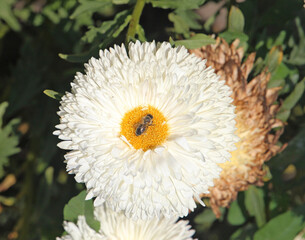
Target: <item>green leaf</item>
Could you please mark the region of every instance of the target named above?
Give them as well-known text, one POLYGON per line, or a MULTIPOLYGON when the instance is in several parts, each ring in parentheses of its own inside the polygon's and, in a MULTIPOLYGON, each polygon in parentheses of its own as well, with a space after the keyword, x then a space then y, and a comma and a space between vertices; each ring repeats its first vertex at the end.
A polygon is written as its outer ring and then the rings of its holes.
POLYGON ((271 79, 268 83, 268 88, 283 87, 284 87, 286 82, 285 83, 285 79, 281 78, 282 79, 271 79))
MULTIPOLYGON (((215 215, 211 209, 209 208, 205 208, 202 213, 196 215, 194 221, 197 225, 196 230, 200 231, 198 232, 203 232, 209 229, 212 225, 217 219, 215 215)), ((222 217, 225 210, 224 208, 220 208, 220 210, 222 215, 222 217)))
POLYGON ((279 34, 275 41, 274 40, 273 46, 282 45, 284 44, 284 41, 286 37, 286 31, 282 30, 279 34))
POLYGON ((54 168, 50 166, 50 167, 47 168, 45 172, 45 177, 46 181, 49 186, 52 184, 54 176, 54 168))
POLYGON ((236 39, 238 39, 242 42, 247 42, 249 37, 244 33, 238 32, 228 31, 226 31, 218 35, 220 36, 220 37, 225 39, 228 43, 230 43, 236 39))
POLYGON ((284 122, 286 122, 288 119, 291 113, 291 110, 281 110, 277 113, 276 118, 284 122))
POLYGON ((21 27, 17 19, 13 13, 11 7, 12 9, 12 4, 15 3, 9 0, 1 0, 0 3, 0 19, 3 19, 10 27, 12 29, 15 31, 20 31, 21 29, 21 27))
POLYGON ((130 16, 132 15, 128 15, 125 19, 125 20, 116 30, 112 35, 114 38, 118 37, 121 32, 126 28, 130 21, 132 17, 130 16))
POLYGON ((205 1, 206 0, 178 0, 180 1, 174 0, 148 0, 148 3, 151 3, 153 7, 157 7, 165 9, 178 9, 178 8, 186 10, 187 9, 196 9, 200 7, 205 1))
POLYGON ((42 14, 36 14, 34 17, 33 21, 33 25, 36 27, 38 27, 42 25, 44 21, 44 18, 42 14))
POLYGON ((305 78, 303 78, 303 80, 298 83, 295 87, 294 89, 290 94, 284 101, 282 105, 281 109, 288 110, 292 109, 296 104, 302 96, 304 92, 305 88, 305 78))
POLYGON ((279 119, 284 122, 287 121, 290 115, 291 111, 292 108, 296 105, 303 95, 305 88, 305 78, 303 78, 303 80, 298 83, 290 94, 284 101, 279 111, 276 116, 277 119, 279 119))
POLYGON ((95 1, 83 0, 79 3, 81 4, 78 6, 70 17, 71 19, 75 19, 77 16, 86 12, 95 12, 100 9, 108 6, 111 5, 111 0, 105 0, 95 1))
POLYGON ((305 115, 305 107, 303 108, 301 104, 297 104, 293 109, 293 111, 292 109, 293 116, 298 117, 303 117, 301 116, 305 115))
POLYGON ((230 240, 253 240, 253 237, 257 229, 257 227, 253 224, 248 224, 242 227, 237 230, 231 235, 230 240))
POLYGON ((64 209, 64 220, 69 221, 76 222, 78 218, 78 216, 83 215, 85 215, 85 203, 86 191, 83 191, 71 199, 70 200, 65 206, 64 209))
POLYGON ((261 57, 257 57, 255 62, 254 65, 254 76, 255 76, 262 72, 265 67, 264 59, 261 57))
POLYGON ((197 224, 203 224, 208 223, 210 226, 216 219, 216 217, 212 210, 207 208, 207 209, 204 210, 203 213, 199 214, 196 215, 194 221, 197 224))
POLYGON ((130 0, 112 0, 112 3, 116 5, 128 4, 130 0))
POLYGON ((100 222, 95 219, 94 214, 94 209, 93 202, 92 200, 89 200, 85 201, 85 209, 84 207, 85 213, 86 221, 89 226, 96 231, 98 231, 100 228, 100 222))
POLYGON ((282 62, 283 56, 283 51, 281 46, 275 46, 273 47, 272 47, 270 51, 269 51, 265 60, 265 63, 268 68, 268 71, 272 73, 274 73, 279 66, 282 62))
POLYGON ((49 6, 47 6, 43 8, 42 13, 50 19, 54 24, 58 24, 60 22, 60 18, 56 12, 55 14, 55 11, 49 6))
POLYGON ((269 240, 274 240, 272 239, 283 240, 294 239, 295 236, 305 227, 304 214, 304 210, 297 210, 295 211, 288 211, 270 220, 264 227, 257 231, 255 235, 254 236, 254 240, 262 240, 260 239, 269 240))
POLYGON ((116 14, 115 18, 112 20, 108 21, 104 21, 100 27, 92 27, 94 26, 89 27, 89 32, 88 30, 82 40, 88 43, 91 43, 95 41, 98 42, 99 48, 103 48, 108 46, 113 40, 115 38, 123 31, 130 21, 131 17, 130 13, 132 12, 129 10, 125 10, 116 14))
POLYGON ((91 50, 82 53, 76 54, 67 54, 59 53, 58 56, 64 60, 69 61, 67 62, 78 63, 82 63, 86 62, 92 57, 96 55, 97 55, 99 47, 95 45, 90 49, 91 50))
POLYGON ((290 71, 290 70, 287 66, 287 65, 282 62, 276 69, 273 73, 269 82, 268 83, 268 88, 272 88, 282 86, 282 88, 285 84, 285 78, 289 75, 290 71))
POLYGON ((82 216, 81 215, 86 217, 86 221, 89 226, 97 231, 99 230, 100 226, 98 221, 94 219, 94 215, 93 210, 94 212, 93 204, 92 200, 85 200, 86 195, 86 191, 83 191, 74 197, 65 205, 64 210, 64 220, 69 221, 76 222, 78 218, 78 216, 82 216))
POLYGON ((2 128, 3 121, 3 117, 6 109, 8 107, 8 103, 6 102, 4 102, 0 104, 0 127, 2 128))
POLYGON ((199 48, 206 45, 213 44, 216 42, 215 39, 214 39, 207 35, 203 34, 197 34, 186 40, 180 40, 174 41, 175 45, 178 46, 182 45, 189 49, 194 49, 199 48))
POLYGON ((43 86, 46 82, 46 72, 50 63, 50 58, 46 57, 46 53, 44 49, 39 46, 34 46, 39 44, 35 41, 35 44, 31 38, 26 38, 21 46, 20 50, 20 54, 17 62, 15 66, 13 66, 12 77, 14 80, 14 87, 10 89, 9 98, 9 102, 10 104, 7 110, 7 116, 12 116, 16 114, 20 114, 19 110, 26 109, 31 109, 37 101, 36 101, 43 90, 43 86))
POLYGON ((298 131, 296 136, 291 140, 290 141, 288 145, 283 152, 280 153, 273 158, 267 163, 270 165, 270 169, 273 170, 278 169, 281 174, 284 170, 289 164, 304 163, 305 149, 305 137, 304 139, 305 133, 305 127, 301 127, 298 131))
POLYGON ((232 6, 229 13, 228 22, 228 31, 235 32, 243 33, 244 26, 245 22, 243 14, 240 9, 234 6, 232 6))
POLYGON ((172 23, 173 21, 175 32, 181 34, 187 34, 189 31, 189 27, 185 21, 179 16, 173 13, 170 13, 168 16, 169 19, 172 23))
POLYGON ((246 219, 245 218, 240 207, 239 208, 238 202, 236 199, 230 206, 228 213, 228 222, 232 225, 240 225, 244 223, 246 219))
POLYGON ((44 89, 43 93, 52 98, 56 100, 59 100, 59 102, 64 94, 60 93, 57 92, 53 90, 47 90, 49 89, 45 90, 44 89))
POLYGON ((172 37, 169 37, 169 43, 170 43, 173 48, 175 44, 175 42, 172 37))
POLYGON ((256 223, 259 228, 263 226, 266 222, 265 207, 263 195, 263 190, 255 187, 256 186, 250 186, 248 190, 246 191, 245 192, 245 205, 250 215, 255 217, 256 223))
POLYGON ((14 119, 10 121, 7 125, 3 127, 3 116, 8 105, 7 101, 2 103, 0 105, 0 177, 1 179, 4 175, 4 171, 3 167, 7 165, 9 161, 9 157, 14 154, 18 153, 20 150, 17 146, 19 142, 18 136, 16 134, 14 130, 19 123, 21 121, 18 119, 14 119))
POLYGON ((289 60, 287 61, 291 64, 296 65, 304 65, 305 63, 305 36, 303 28, 299 17, 298 16, 295 20, 296 25, 298 32, 299 37, 299 41, 298 45, 291 37, 291 44, 293 47, 291 52, 290 53, 289 60))
POLYGON ((10 29, 9 26, 4 23, 0 22, 0 39, 1 39, 5 36, 7 32, 9 32, 10 29))
POLYGON ((189 28, 194 29, 198 29, 196 30, 202 29, 202 25, 197 22, 200 20, 200 16, 193 11, 191 10, 178 9, 175 11, 178 16, 182 18, 184 22, 188 25, 189 28))

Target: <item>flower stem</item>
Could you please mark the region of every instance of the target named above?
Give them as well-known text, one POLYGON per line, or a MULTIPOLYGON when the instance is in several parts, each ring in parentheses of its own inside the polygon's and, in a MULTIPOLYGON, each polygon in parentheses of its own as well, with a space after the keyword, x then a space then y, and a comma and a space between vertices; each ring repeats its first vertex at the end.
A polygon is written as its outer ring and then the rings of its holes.
POLYGON ((129 25, 126 38, 126 44, 128 44, 128 43, 131 39, 135 38, 136 33, 136 29, 139 23, 140 17, 143 10, 145 4, 145 0, 137 0, 137 1, 135 5, 129 25))

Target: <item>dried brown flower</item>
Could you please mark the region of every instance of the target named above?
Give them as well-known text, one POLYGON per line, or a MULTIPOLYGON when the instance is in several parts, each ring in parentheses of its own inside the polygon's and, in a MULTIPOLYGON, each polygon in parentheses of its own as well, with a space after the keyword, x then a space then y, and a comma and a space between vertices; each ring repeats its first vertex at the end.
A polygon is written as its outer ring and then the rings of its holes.
POLYGON ((210 198, 210 204, 216 216, 220 217, 219 207, 229 207, 230 203, 236 199, 238 192, 246 190, 250 184, 262 185, 265 172, 262 165, 285 147, 276 146, 276 144, 283 130, 279 130, 274 133, 271 133, 272 128, 284 126, 282 122, 274 117, 279 109, 279 105, 275 104, 278 94, 279 88, 275 88, 267 89, 267 85, 271 75, 266 70, 262 72, 249 81, 249 75, 252 70, 255 58, 255 53, 251 53, 243 63, 244 52, 243 48, 238 48, 239 40, 235 40, 230 46, 225 40, 217 38, 216 44, 202 47, 201 49, 191 50, 191 52, 204 59, 207 59, 207 66, 213 67, 218 75, 220 75, 220 79, 224 79, 231 88, 237 115, 236 119, 237 133, 241 140, 236 144, 237 148, 232 154, 231 161, 220 165, 223 169, 220 178, 214 181, 214 187, 210 188, 210 194, 204 196, 210 198))

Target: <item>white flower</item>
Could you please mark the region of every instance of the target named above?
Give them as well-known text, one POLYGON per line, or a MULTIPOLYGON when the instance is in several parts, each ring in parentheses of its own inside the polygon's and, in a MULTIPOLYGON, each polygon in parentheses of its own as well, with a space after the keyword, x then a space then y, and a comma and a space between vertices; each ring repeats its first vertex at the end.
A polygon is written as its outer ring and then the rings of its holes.
POLYGON ((156 44, 135 42, 129 45, 129 52, 127 53, 124 46, 115 46, 109 50, 100 51, 100 59, 92 58, 85 66, 85 74, 77 73, 70 93, 66 93, 62 98, 59 114, 61 123, 56 126, 59 130, 53 132, 63 141, 58 144, 61 149, 71 150, 65 156, 68 173, 74 173, 77 182, 84 182, 88 190, 87 199, 96 198, 94 203, 97 207, 105 202, 107 206, 116 211, 124 211, 126 216, 136 219, 145 219, 163 215, 167 217, 176 216, 185 216, 196 207, 194 197, 202 204, 198 194, 208 193, 209 187, 213 186, 213 180, 219 177, 221 169, 217 164, 225 162, 230 159, 230 152, 235 150, 235 143, 238 139, 235 135, 235 117, 230 88, 213 73, 213 69, 205 67, 205 61, 187 52, 184 47, 172 48, 169 43, 156 44))
POLYGON ((61 238, 57 237, 56 240, 102 240, 106 240, 105 236, 95 231, 94 229, 90 228, 86 222, 85 216, 79 216, 78 219, 77 224, 76 224, 72 222, 64 222, 64 229, 69 234, 62 237, 61 238))
POLYGON ((69 234, 57 239, 58 240, 130 240, 193 240, 192 235, 196 232, 188 225, 188 221, 181 220, 177 222, 177 218, 169 218, 162 217, 159 219, 155 218, 151 220, 142 220, 134 221, 128 218, 121 212, 118 213, 111 210, 102 205, 102 206, 95 208, 95 217, 100 223, 100 228, 98 232, 96 232, 88 226, 84 216, 79 216, 77 224, 70 222, 64 222, 64 229, 69 234))

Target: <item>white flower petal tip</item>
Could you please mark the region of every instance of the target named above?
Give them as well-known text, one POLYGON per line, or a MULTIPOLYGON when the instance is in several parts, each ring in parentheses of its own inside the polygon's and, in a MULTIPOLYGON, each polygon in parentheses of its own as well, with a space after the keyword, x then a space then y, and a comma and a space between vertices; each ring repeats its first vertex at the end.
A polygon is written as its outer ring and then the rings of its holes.
POLYGON ((96 207, 104 202, 115 211, 123 210, 126 216, 135 219, 149 219, 161 216, 185 216, 197 206, 192 198, 208 192, 209 187, 213 186, 214 179, 219 177, 221 169, 218 164, 229 160, 231 151, 235 150, 235 115, 231 97, 231 90, 213 73, 213 69, 205 67, 205 61, 189 53, 184 47, 172 48, 169 43, 130 43, 128 54, 123 46, 116 46, 112 49, 100 51, 100 59, 92 58, 85 66, 85 74, 77 73, 72 84, 72 91, 63 96, 59 112, 60 122, 55 133, 62 141, 57 145, 63 149, 70 150, 65 156, 67 167, 70 173, 74 173, 76 181, 85 183, 90 193, 87 198, 96 197, 95 203, 96 207))
POLYGON ((77 224, 70 222, 64 222, 64 228, 67 233, 68 234, 55 240, 87 240, 89 239, 100 240, 126 239, 139 240, 193 240, 192 236, 193 236, 195 232, 188 223, 188 221, 181 220, 177 222, 177 218, 170 218, 170 219, 162 217, 160 219, 144 220, 134 221, 128 218, 121 212, 117 213, 103 205, 95 209, 95 217, 100 223, 100 228, 97 232, 88 225, 84 216, 79 216, 78 219, 77 224))

